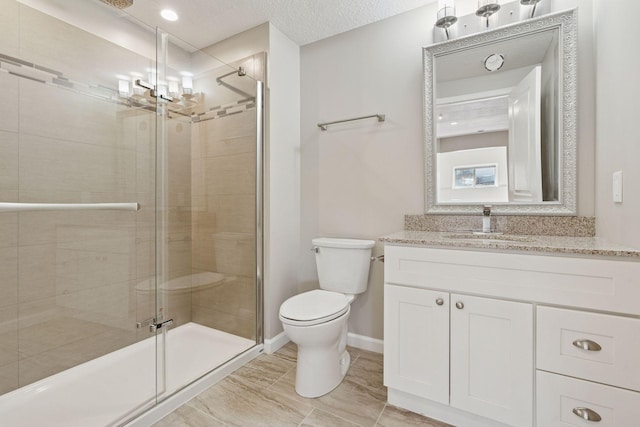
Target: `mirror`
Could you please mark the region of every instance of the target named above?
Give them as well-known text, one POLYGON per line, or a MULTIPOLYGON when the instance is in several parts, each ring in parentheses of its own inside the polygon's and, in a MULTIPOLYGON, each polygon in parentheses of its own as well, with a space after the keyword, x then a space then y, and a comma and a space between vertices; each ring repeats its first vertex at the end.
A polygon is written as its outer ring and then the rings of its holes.
POLYGON ((480 205, 493 205, 492 212, 506 214, 576 215, 576 136, 577 34, 576 11, 572 10, 534 19, 423 48, 425 87, 424 97, 426 213, 481 213, 480 205))

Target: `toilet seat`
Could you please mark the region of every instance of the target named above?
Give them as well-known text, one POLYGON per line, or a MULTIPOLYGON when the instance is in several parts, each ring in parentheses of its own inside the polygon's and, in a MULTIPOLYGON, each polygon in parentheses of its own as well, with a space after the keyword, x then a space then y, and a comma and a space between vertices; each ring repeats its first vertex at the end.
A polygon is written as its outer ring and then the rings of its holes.
POLYGON ((292 325, 301 326, 310 326, 324 323, 337 318, 349 311, 351 299, 347 295, 335 292, 322 290, 313 290, 292 297, 286 300, 280 307, 280 319, 284 322, 292 325))

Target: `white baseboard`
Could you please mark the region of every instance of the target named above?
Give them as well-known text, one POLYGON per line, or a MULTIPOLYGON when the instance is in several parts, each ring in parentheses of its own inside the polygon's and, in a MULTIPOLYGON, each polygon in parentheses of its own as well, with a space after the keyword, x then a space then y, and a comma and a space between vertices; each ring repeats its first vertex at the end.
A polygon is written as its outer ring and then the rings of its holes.
POLYGON ((283 330, 281 333, 272 338, 264 340, 264 352, 268 354, 273 354, 290 341, 283 330))
MULTIPOLYGON (((352 347, 373 352, 382 354, 384 349, 383 340, 376 339, 369 337, 349 332, 347 336, 347 344, 352 347)), ((285 345, 290 341, 284 331, 272 338, 264 340, 264 353, 271 354, 277 352, 281 347, 285 345)))
POLYGON ((384 344, 383 340, 381 340, 361 335, 356 334, 349 332, 347 336, 347 344, 352 347, 373 352, 382 354, 384 349, 384 344))

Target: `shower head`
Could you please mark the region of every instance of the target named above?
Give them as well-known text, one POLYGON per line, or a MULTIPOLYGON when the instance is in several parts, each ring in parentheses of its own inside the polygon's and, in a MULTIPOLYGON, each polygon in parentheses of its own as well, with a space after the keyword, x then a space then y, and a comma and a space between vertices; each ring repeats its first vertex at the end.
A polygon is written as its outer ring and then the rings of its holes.
POLYGON ((124 9, 131 6, 133 4, 133 0, 99 0, 102 1, 102 2, 117 8, 120 9, 124 9))

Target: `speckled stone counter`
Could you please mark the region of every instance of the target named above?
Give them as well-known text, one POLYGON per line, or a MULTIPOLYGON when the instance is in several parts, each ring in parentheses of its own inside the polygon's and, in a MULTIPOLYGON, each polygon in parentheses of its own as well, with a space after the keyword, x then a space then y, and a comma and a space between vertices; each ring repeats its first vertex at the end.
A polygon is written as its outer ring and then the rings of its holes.
POLYGON ((378 238, 382 243, 399 244, 457 249, 474 249, 508 251, 517 251, 546 253, 575 254, 608 257, 626 257, 634 261, 640 261, 640 249, 617 245, 595 237, 540 236, 528 235, 497 234, 489 235, 477 235, 470 232, 453 231, 449 232, 414 231, 406 230, 378 238))

